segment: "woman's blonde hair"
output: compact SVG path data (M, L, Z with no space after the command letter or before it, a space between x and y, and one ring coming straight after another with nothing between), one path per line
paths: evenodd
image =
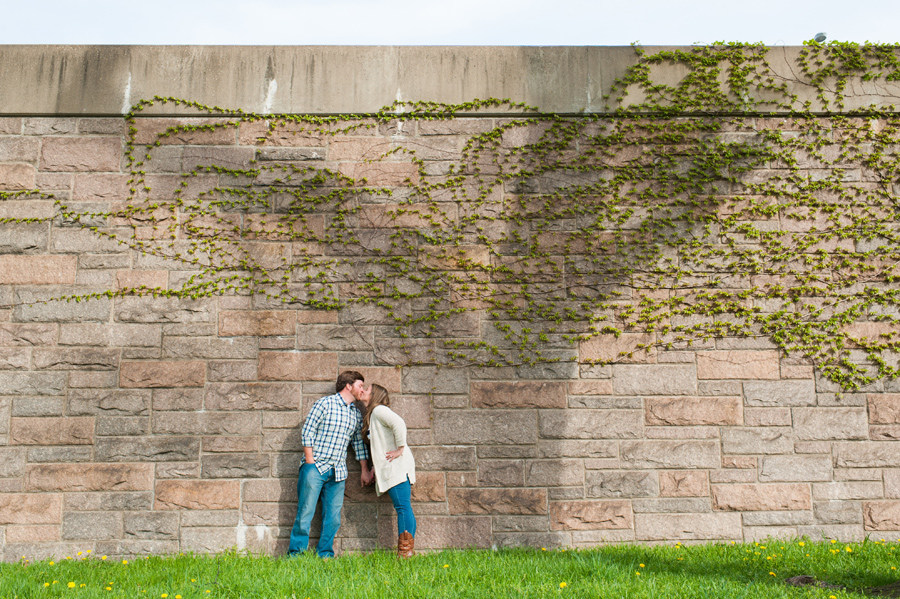
M368 443L368 434L371 415L375 407L382 405L390 407L390 398L386 389L380 385L373 383L371 386L371 396L367 410L363 419L363 425L361 433L364 440Z

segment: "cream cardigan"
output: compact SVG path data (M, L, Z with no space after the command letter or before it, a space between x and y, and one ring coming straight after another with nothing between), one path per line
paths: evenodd
M373 465L376 477L376 493L380 496L392 487L406 481L407 476L411 484L415 483L415 462L410 448L407 443L407 428L402 418L388 407L380 404L374 408L370 417L369 432ZM397 449L402 446L404 447L402 455L390 462L386 459L385 454L389 451Z

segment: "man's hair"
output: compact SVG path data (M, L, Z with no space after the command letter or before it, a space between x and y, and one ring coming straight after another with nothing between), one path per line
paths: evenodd
M344 390L346 386L354 384L357 380L361 381L365 380L363 375L356 371L345 371L340 373L337 379L336 386L336 392L339 393Z

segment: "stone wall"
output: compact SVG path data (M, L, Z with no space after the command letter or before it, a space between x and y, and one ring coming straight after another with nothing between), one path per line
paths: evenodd
M0 530L6 559L92 551L112 555L243 548L282 553L294 517L296 474L301 455L299 427L312 401L332 391L337 372L354 368L388 388L408 425L419 474L413 497L419 520L419 547L582 546L621 541L754 540L773 534L856 539L869 535L897 538L900 527L900 458L894 443L900 423L900 398L879 382L865 393L842 394L801 360L785 357L766 341L727 339L597 367L572 363L500 368L397 367L389 352L400 340L386 336L378 313L276 308L255 296L227 295L193 300L141 297L33 303L68 294L143 285L174 288L187 276L181 267L99 236L58 216L50 222L0 224L0 359ZM109 212L128 195L129 175L124 170L124 122L115 118L5 118L0 121L0 189L37 189L80 211ZM340 169L368 168L376 184L398 185L397 172L408 175L401 161L384 170L364 162L366 148L398 141L397 131L376 128L334 138L278 137L260 143L250 122L235 130L172 139L146 179L155 190L174 190L185 164L200 154L234 162L274 155L319 159ZM389 546L395 533L391 504L359 486L353 460L338 545L345 552ZM434 163L453 158L470 133L495 124L488 118L409 126L401 142L432 150ZM56 216L54 200L31 195L0 204L4 219ZM621 348L610 338L581 344L582 357ZM140 131L164 131L171 119L145 119ZM486 334L484 314L475 313L472 335ZM117 223L105 222L100 229L115 232Z

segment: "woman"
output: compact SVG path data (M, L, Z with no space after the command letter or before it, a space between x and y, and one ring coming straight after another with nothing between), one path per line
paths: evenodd
M401 417L390 409L390 399L387 390L378 384L373 384L361 395L361 400L367 407L363 422L362 437L371 444L371 452L374 470L377 496L387 492L391 499L397 515L398 533L398 557L407 558L414 554L414 540L416 529L416 521L411 506L411 484L415 484L415 462L406 440L407 430L405 423Z

